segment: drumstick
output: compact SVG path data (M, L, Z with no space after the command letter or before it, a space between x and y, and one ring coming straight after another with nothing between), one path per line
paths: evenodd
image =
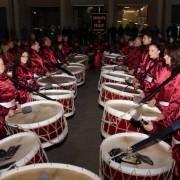
M38 95L48 100L55 101L57 100L55 99L53 99L43 94L32 88L25 86L21 85L18 83L16 83L18 82L13 79L11 77L10 79L15 85L20 87L21 88L26 90L30 92L34 92L33 93Z
M180 129L180 120L179 118L175 121L174 121L172 125L168 127L157 133L152 134L151 136L135 144L128 148L129 151L133 153L145 148L151 146L156 143L157 143L163 139L170 134L175 132L176 131Z
M119 149L121 148L116 148L112 149L109 153L111 157L111 160L115 160L116 158L120 158L118 162L123 162L123 158L126 157L133 157L134 154L137 160L138 159L151 165L153 165L153 161L147 156L142 155L136 152L153 145L157 143L170 134L175 132L176 131L180 129L180 119L178 118L172 125L168 127L157 133L152 134L151 136L129 147L128 148L127 150ZM131 161L128 162L131 163Z

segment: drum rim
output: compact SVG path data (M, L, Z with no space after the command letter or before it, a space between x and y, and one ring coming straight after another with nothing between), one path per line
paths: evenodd
M65 85L72 85L77 84L77 81L75 77L64 74L59 74L61 75L53 75L53 77L67 77L71 79L73 81L62 83L60 84ZM48 84L46 83L40 82L41 80L46 78L48 77L44 76L42 77L37 79L38 84L43 85L41 86ZM52 83L50 83L55 86L57 85Z
M108 160L110 159L103 154L103 149L106 144L107 143L113 139L115 139L121 137L127 136L134 137L140 137L145 138L150 137L147 135L142 133L136 132L123 132L118 134L112 135L103 140L103 141L100 146L100 157L102 162L104 159L105 163L113 166L109 166L116 170L120 170L121 168L121 171L127 174L132 174L133 171L137 172L135 174L135 175L142 176L146 175L142 173L145 171L147 171L146 173L147 175L150 170L151 172L151 176L161 175L158 173L161 172L161 174L168 171L173 167L171 166L165 166L153 169L146 169L133 167L129 167L121 165L115 162ZM170 149L170 145L163 141L162 141L158 143L158 144L168 151ZM172 166L173 164L173 159L172 161Z
M125 82L125 80L126 79L122 78L115 77L103 72L101 75L101 82L103 77L104 78L117 81L120 82Z
M73 171L77 173L82 173L84 175L89 176L89 178L93 178L93 180L101 180L99 176L93 172L91 172L91 171L81 167L73 165L60 163L42 163L40 164L28 165L26 166L17 168L9 171L2 174L2 178L7 178L8 176L12 176L17 173L21 173L25 171L39 169L44 169L42 168L48 169L46 168L55 169L59 169L57 168L62 169L69 170ZM1 174L0 177L1 179Z
M15 134L12 135L8 137L1 140L1 143L5 143L5 141L7 141L13 138L22 138L23 136L25 137L29 137L29 136L33 137L36 141L37 142L33 142L33 145L31 149L30 148L26 155L22 157L18 160L16 160L15 164L17 167L22 166L29 162L34 156L35 155L36 155L38 151L41 147L41 144L39 138L36 133L30 131L28 132L22 132Z
M130 75L126 73L121 73L121 71L120 71L116 70L118 71L113 71L109 72L109 75L112 75L114 77L113 75L120 75L126 77L132 78L132 79L136 77L131 75Z
M101 91L103 88L115 93L116 93L123 96L123 95L127 95L128 97L132 97L140 95L143 91L139 89L136 90L139 94L136 94L122 91L115 89L111 87L106 86L109 85L114 85L119 86L124 88L128 87L126 88L129 88L133 90L134 89L133 86L128 86L123 84L115 83L106 82L102 84L102 86Z
M69 67L72 68L78 68L79 70L75 72L80 73L84 73L85 72L85 68L82 66L76 66L70 65L66 67L69 68ZM69 70L69 69L68 68L68 70Z
M55 89L51 89L49 90L40 90L39 92L46 95L46 96L57 99L58 101L58 99L62 99L69 98L67 99L71 98L74 99L75 97L73 91L67 90ZM36 100L44 100L46 99L37 95L32 95L32 99L33 98ZM51 93L55 92L53 93L58 92L63 92L67 94L52 95L54 94L49 95L45 94L49 92L53 92Z
M70 62L69 65L72 66L79 66L85 69L85 65L81 63L78 63L74 62L76 63Z
M110 106L110 105L114 104L119 103L122 105L122 104L126 104L127 106L127 104L131 105L135 104L133 105L138 106L138 104L132 101L128 100L118 100L114 99L116 100L110 100L106 101L105 105L104 106L104 111L105 111L112 114L113 115L121 118L121 117L125 112L120 111L115 109ZM142 104L144 105L141 107L148 109L153 110L157 113L161 114L161 111L156 107L151 107L146 104ZM158 117L156 116L142 116L142 118L148 121L154 120ZM127 114L123 116L123 119L129 120L131 119L131 115L129 114Z
M59 106L60 109L62 109L62 111L58 111L58 113L54 116L48 119L38 122L34 123L24 124L12 123L10 120L9 122L6 118L6 122L8 126L17 127L17 126L24 129L33 129L38 128L40 127L49 125L49 124L54 122L58 120L59 118L63 116L64 112L64 110L63 105L58 102L54 101L44 100L40 100L42 101L34 101L26 103L21 106L22 108L27 106L29 105L36 104L34 105L39 104L43 104L41 103L49 104L53 104Z

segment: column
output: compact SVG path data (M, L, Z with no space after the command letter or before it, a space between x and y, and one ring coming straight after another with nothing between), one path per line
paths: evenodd
M163 1L165 0L159 0L156 2L158 7L157 13L158 11L157 18L157 25L161 32L162 30L163 26L162 28L163 25L162 25L164 13L163 11L164 7L164 2Z
M6 10L7 22L7 26L9 34L9 37L10 39L13 38L13 33L14 35L13 30L14 25L13 18L13 4L12 0L7 0L6 3L7 3L6 6Z
M13 13L14 17L14 22L16 34L16 38L19 39L20 39L21 32L20 19L20 1L18 0L13 0L14 15Z
M60 21L61 27L61 28L70 26L71 28L73 25L73 12L72 7L71 0L60 0L60 17L61 23Z
M112 27L114 24L114 15L115 11L114 13L115 9L115 5L114 0L108 0L107 5L107 9L108 13L107 16L108 20L107 18L108 23L108 27Z

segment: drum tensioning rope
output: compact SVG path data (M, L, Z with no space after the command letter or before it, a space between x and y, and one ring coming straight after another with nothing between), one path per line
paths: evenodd
M178 68L176 69L175 69L173 74L163 82L151 92L145 97L139 101L137 107L130 108L127 112L123 113L119 118L122 118L128 114L132 115L132 118L130 120L131 123L135 125L140 126L144 123L145 124L149 123L143 120L144 119L137 118L139 113L139 118L141 114L138 110L139 109L143 106L145 102L152 98L156 94L167 84L179 74L180 69Z
M111 160L116 162L121 163L123 162L136 165L144 163L151 165L153 165L153 162L150 157L149 157L136 152L139 151L143 149L153 145L164 139L167 136L172 133L180 129L180 119L178 118L172 125L168 127L157 133L152 134L151 136L129 147L125 150L118 148L112 149L109 153Z

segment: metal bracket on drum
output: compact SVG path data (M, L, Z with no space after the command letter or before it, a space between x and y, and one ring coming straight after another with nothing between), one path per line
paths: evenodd
M111 160L115 161L116 162L121 163L123 162L131 164L136 165L142 164L143 162L152 166L154 164L153 162L148 156L142 155L139 153L132 153L131 150L129 150L125 151L119 148L114 148L116 149L112 149L109 153L110 157L111 155Z

